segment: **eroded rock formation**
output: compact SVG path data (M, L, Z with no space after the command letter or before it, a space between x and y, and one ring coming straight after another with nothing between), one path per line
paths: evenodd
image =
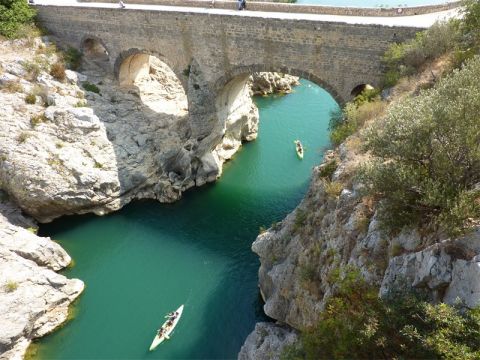
M56 243L49 238L39 237L33 233L34 222L30 219L24 217L15 205L0 198L0 359L22 359L32 339L38 338L52 331L67 319L69 305L83 290L84 286L83 282L77 279L69 279L55 272L69 265L71 260L68 254ZM3 199L5 194L0 192Z

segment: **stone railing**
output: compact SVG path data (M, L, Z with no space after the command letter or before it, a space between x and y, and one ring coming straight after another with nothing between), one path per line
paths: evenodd
M251 11L278 12L293 13L316 14L359 16L402 16L417 15L443 11L452 9L460 6L460 1L452 1L441 4L407 7L378 8L368 7L345 7L317 5L296 4L265 1L247 1L247 9ZM182 6L223 9L237 9L237 1L219 0L125 0L125 4L136 4L174 6ZM119 1L115 0L78 0L82 2L92 2L115 3Z

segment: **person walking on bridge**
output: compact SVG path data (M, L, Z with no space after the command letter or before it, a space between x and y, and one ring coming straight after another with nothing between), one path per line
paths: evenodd
M242 10L246 9L246 0L238 0L238 10Z

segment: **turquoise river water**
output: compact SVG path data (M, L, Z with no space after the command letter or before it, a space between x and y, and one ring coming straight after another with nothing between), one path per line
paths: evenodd
M257 286L258 258L250 249L261 227L283 219L299 202L307 189L313 166L321 161L323 152L328 145L328 121L330 111L338 106L330 95L310 82L303 80L293 94L282 96L255 99L260 111L260 127L258 140L245 145L225 167L223 176L214 184L191 190L178 203L167 205L151 201L136 202L115 213L104 217L88 216L65 217L42 227L41 234L52 236L70 253L76 264L62 273L69 277L77 277L85 281L86 289L75 305L75 317L60 330L41 340L36 346L36 359L216 359L235 358L246 337L253 329L256 321L266 320ZM153 353L147 350L165 313L185 303L184 313L170 340L163 343ZM305 156L302 162L295 154L293 139L301 139L305 147Z

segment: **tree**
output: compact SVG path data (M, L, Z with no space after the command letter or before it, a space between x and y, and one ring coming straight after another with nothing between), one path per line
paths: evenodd
M26 0L0 0L0 34L8 38L13 38L17 37L20 29L26 24L31 23L36 14L35 10L29 7Z

